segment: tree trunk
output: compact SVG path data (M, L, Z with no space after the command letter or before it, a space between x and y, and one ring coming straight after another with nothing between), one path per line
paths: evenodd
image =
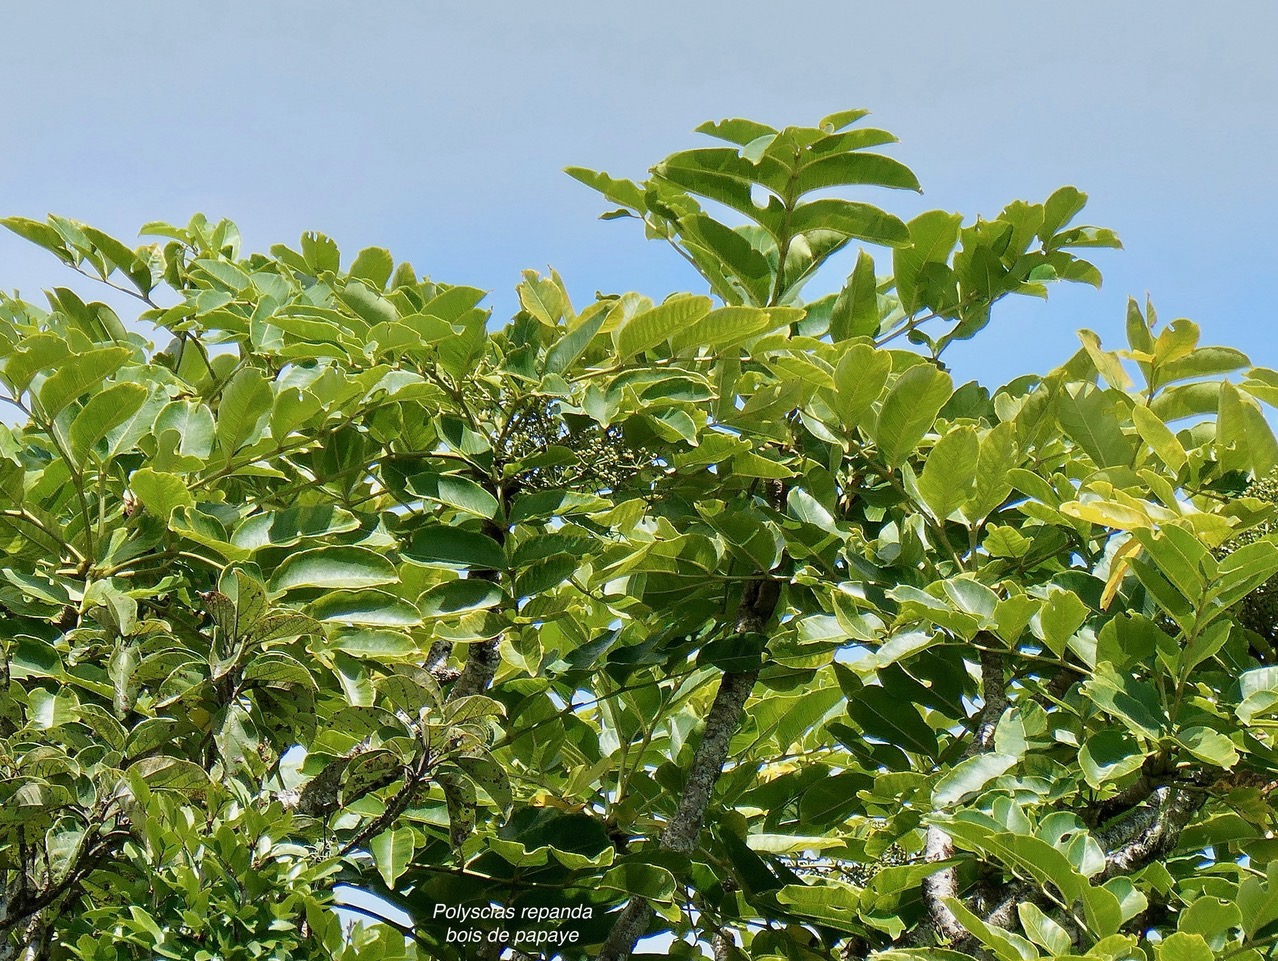
M693 758L678 809L665 828L659 842L660 850L687 854L695 848L712 794L726 760L731 739L738 729L743 710L759 674L757 670L724 673L706 720L704 731ZM620 913L598 955L598 961L626 961L647 929L653 913L652 907L645 899L635 896ZM761 633L774 612L780 593L780 584L772 578L751 582L742 599L735 629L738 635Z

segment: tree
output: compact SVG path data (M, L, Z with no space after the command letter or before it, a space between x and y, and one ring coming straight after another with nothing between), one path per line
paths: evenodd
M997 388L953 384L940 356L952 341L978 335L1003 297L1101 277L1076 251L1118 245L1110 230L1073 224L1086 198L1072 187L971 223L941 210L902 220L831 188L918 188L909 168L870 149L894 140L852 111L784 131L737 119L700 128L728 145L674 153L641 183L570 169L693 264L711 295L601 297L578 311L558 276L525 275L514 320L491 331L482 291L430 281L375 247L345 263L326 236L244 257L230 222L145 226L160 242L136 249L65 218L4 222L78 271L136 297L169 344L157 352L110 308L58 287L45 310L10 297L0 301L0 377L21 423L0 429L0 529L4 542L0 958L497 957L628 958L644 934L672 932L671 957L698 957L697 938L719 958L1262 958L1278 941L1278 889L1269 810L1278 673L1255 599L1278 569L1269 502L1249 487L1278 463L1278 446L1257 401L1278 401L1278 376L1228 347L1199 346L1196 326L1130 305L1125 350L1107 352L1092 331L1062 367ZM328 907L338 882L373 890L413 919L344 932ZM804 302L801 288L831 255L855 241L890 250L887 276L864 248L840 293Z

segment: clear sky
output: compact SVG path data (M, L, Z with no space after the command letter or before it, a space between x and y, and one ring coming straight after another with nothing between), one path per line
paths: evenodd
M313 228L332 234L347 253L377 243L437 278L489 288L499 317L510 314L520 269L553 264L580 295L635 288L654 296L699 285L671 250L644 242L635 223L599 223L600 200L559 171L574 163L637 178L664 154L698 143L691 129L704 119L744 115L776 124L809 123L836 109L863 105L903 140L895 154L916 169L927 195L884 194L879 202L904 215L933 206L994 215L1010 198L1040 199L1061 183L1074 183L1093 197L1088 220L1118 229L1128 250L1099 256L1106 289L1058 289L1051 302L1006 308L988 334L950 356L958 373L992 382L1052 366L1075 349L1074 328L1089 325L1115 344L1127 294L1151 292L1163 318L1192 316L1212 340L1241 346L1258 363L1278 366L1271 294L1278 251L1278 58L1278 6L1266 0L1213 5L1182 2L859 2L756 3L750 0L520 3L341 2L329 1L62 3L4 4L5 50L0 62L0 211L33 216L55 211L130 238L147 219L185 219L195 210L239 221L248 244L259 249ZM0 287L33 294L40 286L77 280L48 257L8 235L0 237Z

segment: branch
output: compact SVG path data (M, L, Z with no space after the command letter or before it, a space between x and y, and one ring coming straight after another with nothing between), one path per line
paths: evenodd
M160 309L158 304L153 301L150 296L142 292L119 285L102 276L89 273L76 264L68 264L74 271L89 279L102 284L110 288L139 300L154 309Z
M1145 776L1107 804L1126 804L1131 815L1107 826L1093 835L1107 853L1107 866L1095 880L1099 883L1116 876L1131 873L1169 854L1175 847L1181 832L1206 800L1207 792L1200 786L1181 788L1166 786L1156 787ZM1010 930L1018 921L1017 905L1027 902L1043 907L1049 900L1039 886L1030 882L1020 881L1014 883L1005 897L986 914L983 920L990 925ZM1131 808L1151 796L1156 799L1153 806ZM1195 782L1208 780L1212 774L1195 775Z
M410 805L415 798L430 768L430 760L428 754L420 754L411 771L403 772L404 785L387 803L384 811L370 822L342 847L340 854L344 856L362 847L365 842L381 833L392 825Z
M743 710L760 672L756 670L725 673L706 718L703 736L694 754L678 809L663 831L658 846L660 850L686 854L692 851L702 828L713 790L722 772L731 739L738 729ZM651 904L637 895L629 901L619 914L597 957L597 961L626 961L647 929L653 913ZM762 632L774 612L780 596L780 582L771 578L754 580L747 586L740 604L735 629L736 634L757 634Z
M354 746L344 755L334 760L301 788L278 792L272 796L272 800L278 801L286 811L313 818L322 819L336 812L340 805L340 791L344 774L350 763L370 749L370 742L364 741ZM392 769L385 772L382 776L371 780L362 788L356 797L363 797L392 783L404 776L401 769Z
M481 694L488 688L501 662L498 639L487 639L471 643L465 664L448 693L446 700L450 702L466 696Z
M462 697L481 694L488 688L501 662L499 646L500 637L474 642L470 645L466 662L445 699L449 703ZM492 521L486 521L485 533L499 545L504 545L507 531ZM475 579L497 583L501 575L497 570L476 570L470 575ZM437 659L438 653L433 646L429 657ZM503 502L505 497L499 497Z
M1120 821L1113 829L1101 832L1096 839L1109 851L1106 864L1099 881L1133 872L1171 853L1175 848L1182 831L1207 800L1207 791L1199 786L1177 787L1158 787L1152 794L1155 803Z
M1004 673L1003 654L982 645L980 657L984 701L972 739L963 754L963 760L988 751L992 748L998 722L1008 703ZM959 896L957 867L949 867L927 877L922 882L923 899L934 929L947 941L959 941L971 935L944 902L944 898L955 898ZM949 835L941 827L931 826L926 830L925 861L934 863L947 860L954 856L954 845ZM978 634L979 641L998 643L996 639Z
M730 961L733 957L736 946L735 938L729 929L722 926L714 935L712 941L712 948L714 961Z

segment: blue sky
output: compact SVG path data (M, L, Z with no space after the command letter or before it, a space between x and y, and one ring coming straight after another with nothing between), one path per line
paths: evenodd
M1088 325L1116 343L1126 295L1151 292L1164 320L1188 315L1205 327L1205 338L1247 349L1254 362L1278 366L1278 345L1269 297L1278 245L1278 64L1269 48L1278 31L1278 6L1258 0L1214 6L1186 2L950 3L811 2L803 4L670 0L643 3L551 2L541 4L276 2L65 2L8 6L0 64L0 211L33 216L55 211L131 238L147 219L185 220L193 210L234 218L256 249L315 228L333 235L347 252L378 243L437 278L489 288L499 317L510 314L520 269L556 266L576 293L637 289L654 296L698 285L685 264L630 223L599 223L600 200L560 172L574 163L636 178L665 154L697 143L691 128L704 119L743 115L778 124L811 122L832 110L864 105L903 141L895 153L918 172L926 196L884 194L880 202L902 215L934 206L992 215L1010 198L1038 199L1067 182L1091 193L1090 220L1119 230L1128 250L1100 255L1104 292L1058 288L1051 303L1008 306L985 336L947 355L959 375L994 382L1055 365L1075 349L1074 328ZM0 238L0 287L34 294L42 286L79 279L8 234Z

